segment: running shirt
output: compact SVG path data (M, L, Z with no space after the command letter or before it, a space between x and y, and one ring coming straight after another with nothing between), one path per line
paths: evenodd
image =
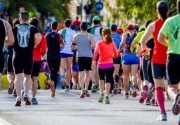
M92 34L86 33L78 33L75 41L77 45L77 57L92 57L93 55L92 54L92 50L90 40L90 35Z
M124 55L126 53L135 53L135 48L134 50L131 46L131 44L136 36L136 33L135 33L131 35L128 33L127 32L127 36L124 48L123 47L123 51Z
M94 39L95 43L96 43L101 40L102 40L101 31L102 31L102 27L98 26L93 26L89 28L88 31L90 33L94 36Z
M166 64L167 56L166 51L167 53L167 46L165 46L158 42L157 38L158 36L158 34L160 30L164 23L165 22L161 19L159 19L155 21L155 29L153 33L154 43L154 49L152 58L152 62L156 64Z
M60 53L70 54L73 55L73 52L71 47L72 45L72 40L74 36L76 33L76 31L75 31L70 28L67 28L66 26L66 28L59 31L58 33L62 35L60 36L63 36L62 32L63 34L63 30L66 30L64 36L66 38L63 38L64 42L64 47L61 49Z
M118 56L118 52L116 46L114 42L108 44L104 41L102 40L98 42L95 49L94 54L94 59L92 60L97 60L98 56L99 53L99 59L98 64L106 64L110 63L108 64L113 64L113 58L119 57Z
M44 35L42 34L41 33L42 38L40 43L35 47L37 48L34 48L33 53L33 60L36 61L41 61L42 60L42 56L44 56L46 52L46 39Z
M119 48L121 41L121 35L120 35L117 33L112 33L111 35L113 40L115 44L117 49Z
M167 19L164 24L160 31L168 40L169 43L168 48L168 49L167 53L180 54L180 22L179 24L180 20L180 14L178 14L174 16Z
M143 36L145 31L140 31L142 32L138 32L136 37L135 37L134 41L139 42L136 44L140 44L140 41L142 37Z
M47 58L50 59L60 59L60 43L62 39L60 35L56 32L50 32L52 33L48 33L46 36L47 47L48 49L47 54Z
M35 27L31 25L30 27L30 37L28 43L23 43L27 45L26 47L21 47L20 42L19 43L17 35L18 27L18 26L23 25L29 25L31 24L21 24L14 27L16 28L13 28L13 32L15 39L14 45L14 49L13 54L14 54L19 57L23 56L24 58L24 56L29 57L33 57L34 41L34 36L37 32L38 33L37 27L36 29Z

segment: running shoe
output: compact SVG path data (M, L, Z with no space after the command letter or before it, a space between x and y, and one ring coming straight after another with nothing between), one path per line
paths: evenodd
M34 105L38 105L38 102L36 98L32 98L31 100L31 104Z
M129 93L125 93L125 98L128 99L129 97Z
M147 97L148 93L148 86L146 84L143 88L143 92L141 92L141 97L140 95L139 103L144 103L144 101Z
M96 92L98 89L98 84L97 86L94 82L92 85L92 90L91 91L92 93L96 93Z
M103 104L110 104L110 101L108 96L105 97L103 102L105 103Z
M172 109L172 113L175 115L178 115L180 111L180 94L177 94L173 103Z
M14 83L12 82L8 88L8 94L12 94L14 89Z
M98 100L98 102L102 103L104 99L104 95L103 94L101 95L100 96Z
M157 118L158 121L167 121L167 114L165 113L161 113L163 114L160 114Z
M158 104L156 100L154 99L152 99L151 102L151 106L158 106Z
M86 97L90 97L90 95L88 91L89 90L85 90L85 95Z
M69 85L66 85L65 90L65 92L69 92L70 90L70 89Z
M22 98L18 97L17 96L15 106L21 106L21 99Z
M145 104L146 105L151 105L151 102L149 98L147 98Z
M24 95L23 100L25 101L25 105L31 105L31 103L28 95Z

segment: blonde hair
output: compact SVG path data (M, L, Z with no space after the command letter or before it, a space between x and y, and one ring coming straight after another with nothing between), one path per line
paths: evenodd
M103 28L102 33L103 39L106 41L104 42L111 43L112 42L111 31L109 28Z

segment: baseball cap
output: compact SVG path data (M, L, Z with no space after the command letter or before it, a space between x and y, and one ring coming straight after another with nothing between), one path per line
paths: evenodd
M169 9L169 3L165 1L160 1L156 4L156 8L159 10L165 9Z
M119 27L118 29L117 27L117 33L122 34L123 33L123 29Z
M94 16L93 18L93 22L94 20L99 21L100 21L100 17L98 16Z
M133 30L134 29L134 25L131 23L129 23L126 28L130 30Z

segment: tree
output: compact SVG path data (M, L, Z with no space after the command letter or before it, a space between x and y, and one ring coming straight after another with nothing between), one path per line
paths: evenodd
M5 7L10 9L10 16L13 18L17 18L18 14L19 7L23 7L22 6L26 8L28 12L29 11L35 11L35 7L37 10L37 11L42 12L40 13L46 16L49 16L47 15L52 14L56 16L59 22L60 21L61 21L67 18L68 17L69 17L68 5L70 1L71 0L62 0L64 1L60 0L0 0L4 3Z
M127 25L127 21L129 21L140 24L144 23L146 19L152 19L152 20L156 19L155 9L156 5L156 3L160 0L144 0L146 1L138 0L115 0L115 5L113 6L111 6L107 0L104 1L105 5L105 6L110 14L110 18L109 16L108 20L111 19L110 22L114 22L113 23L118 20L120 20L122 25L125 25L125 22ZM173 0L165 0L168 1L170 3L170 7L174 12L175 10L176 2Z

